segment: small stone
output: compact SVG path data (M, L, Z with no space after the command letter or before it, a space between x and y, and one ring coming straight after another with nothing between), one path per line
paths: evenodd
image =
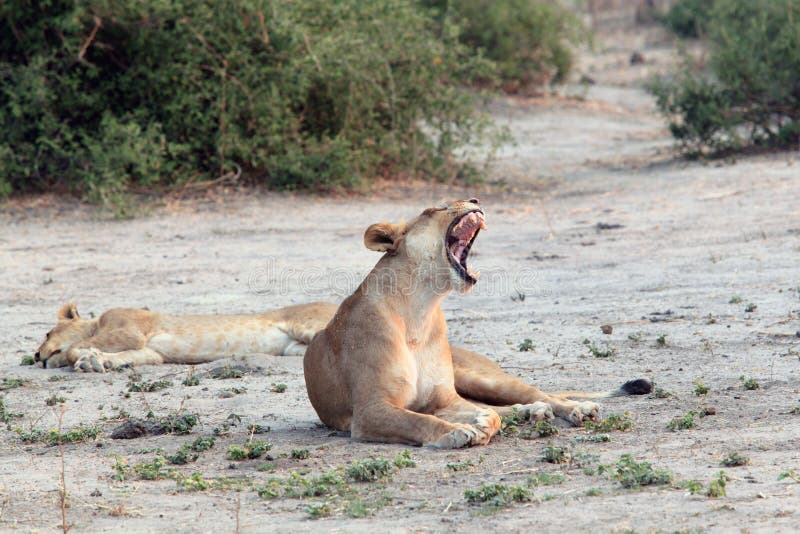
M606 324L601 326L601 330L603 334L608 335L612 334L613 332L613 327L610 325Z
M704 415L708 416L715 415L716 415L716 408L712 406L706 406L708 407L704 407Z

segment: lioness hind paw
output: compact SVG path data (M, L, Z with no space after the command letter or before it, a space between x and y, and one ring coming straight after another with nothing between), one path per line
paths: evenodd
M514 408L531 422L535 422L554 419L554 413L551 405L548 403L540 401L529 404L522 404L511 406Z
M578 403L578 405L573 408L568 417L568 418L575 426L582 426L585 421L589 420L596 421L600 419L599 410L601 409L597 403L587 401Z

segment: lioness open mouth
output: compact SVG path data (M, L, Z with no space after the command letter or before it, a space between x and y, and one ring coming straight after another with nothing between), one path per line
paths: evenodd
M478 273L473 274L471 268L467 266L467 259L472 245L480 230L486 228L483 213L479 210L474 210L453 221L448 228L445 239L447 254L450 263L462 279L472 284L477 283Z

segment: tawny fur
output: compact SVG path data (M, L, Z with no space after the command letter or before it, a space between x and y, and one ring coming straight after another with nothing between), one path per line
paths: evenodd
M411 222L398 225L377 223L366 230L365 239L366 247L385 253L357 290L342 303L329 325L313 339L305 354L304 366L307 389L312 404L323 422L363 440L424 444L445 449L486 444L500 428L500 415L515 408L538 419L559 415L577 424L598 417L599 406L591 402L576 402L548 395L503 372L498 366L482 356L462 349L451 349L446 336L447 328L439 303L452 289L463 294L471 289L472 282L459 275L449 259L446 243L451 225L479 208L476 201L458 201L440 209L428 209Z
M311 338L326 325L336 310L336 304L318 302L288 307L260 314L240 315L204 315L174 316L147 310L118 308L109 310L95 319L82 319L73 303L68 304L59 309L57 322L35 355L47 367L73 366L76 371L99 372L125 365L142 365L166 363L198 364L236 355L258 353L281 355L302 355Z
M321 302L287 307L262 314L174 316L141 309L111 309L96 319L82 319L73 303L65 304L58 312L57 323L35 355L47 367L72 366L78 372L102 372L118 366L170 363L197 364L241 354L261 353L304 356L305 377L310 401L324 423L364 440L411 443L453 448L487 443L500 427L500 417L515 410L535 420L560 416L579 426L585 420L599 417L599 406L592 402L574 402L566 397L598 398L634 392L631 388L599 393L572 391L548 394L504 372L498 365L483 356L449 344L440 302L449 291L468 292L472 285L457 274L447 259L445 241L449 224L465 214L479 209L476 203L461 200L443 208L430 208L410 223L372 225L364 235L367 247L386 253L356 291L339 306Z

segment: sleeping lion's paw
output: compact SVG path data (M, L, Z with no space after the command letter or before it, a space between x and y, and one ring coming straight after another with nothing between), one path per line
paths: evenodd
M501 426L501 420L498 414L492 410L482 410L477 413L471 424L490 437L494 436L499 430Z
M552 407L549 403L538 401L530 404L521 404L511 406L516 409L520 415L527 418L529 421L534 422L553 419L554 415Z
M601 407L596 403L587 401L578 403L573 408L568 417L569 421L573 423L576 426L582 426L585 421L589 420L596 421L600 419L599 411Z
M103 356L102 352L95 348L90 348L88 349L81 349L73 366L76 372L95 372L102 373L113 367L113 363Z
M491 435L472 425L455 424L456 428L445 434L433 442L425 444L434 448L447 449L452 449L461 448L474 445L482 445L487 443L491 439Z

